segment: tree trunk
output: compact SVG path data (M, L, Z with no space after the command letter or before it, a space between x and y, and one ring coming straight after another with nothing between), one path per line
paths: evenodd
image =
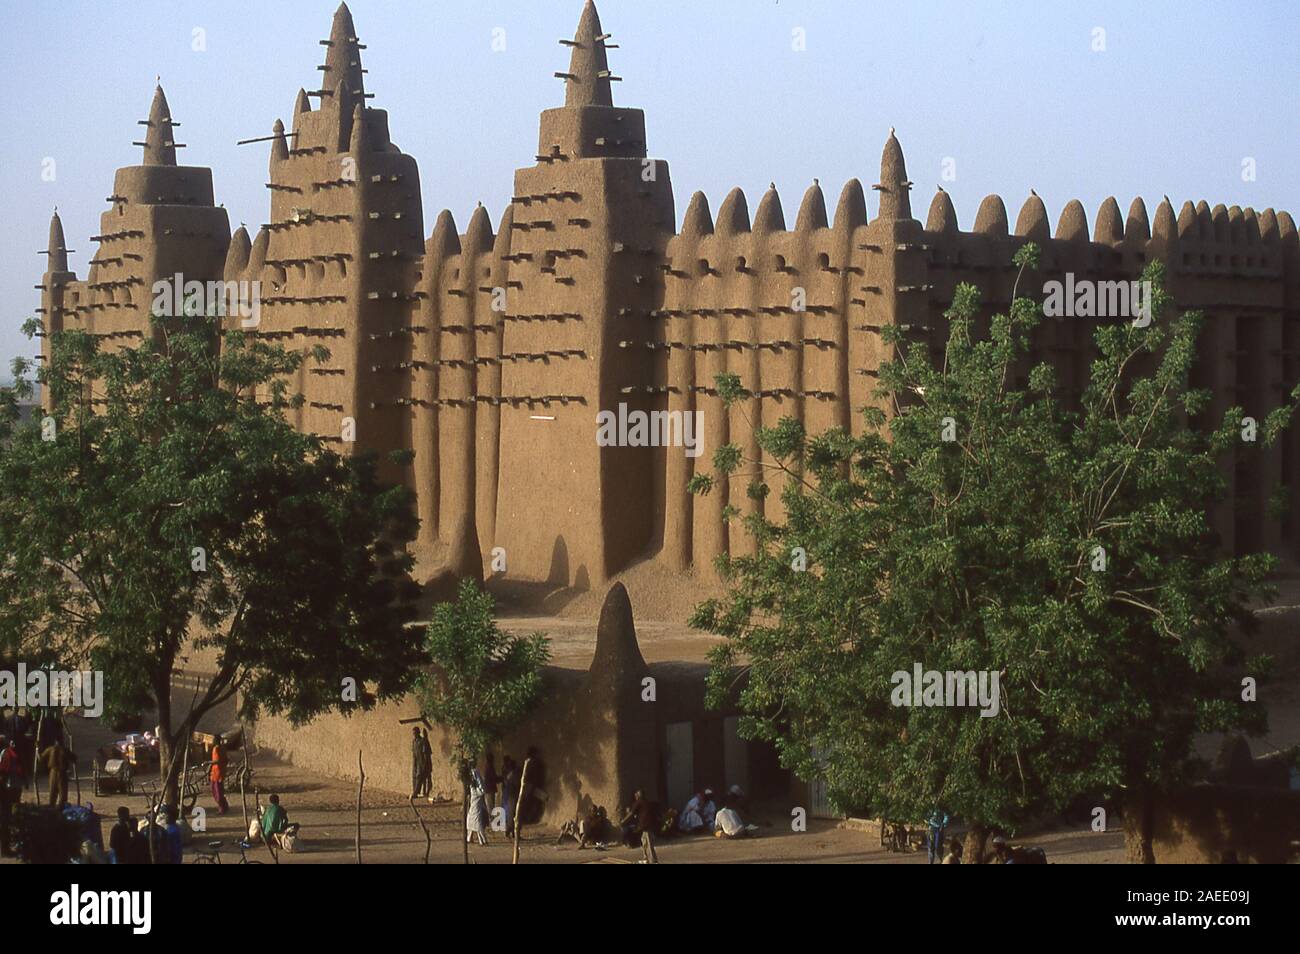
M973 824L966 835L963 851L962 864L986 864L986 845L989 834L989 830L985 825Z
M179 798L177 774L179 766L176 760L176 746L182 742L173 734L172 714L170 694L170 681L167 676L155 683L154 690L158 709L160 776L160 787L162 804L179 807ZM188 743L190 719L183 720L181 728L186 732L184 743ZM170 665L166 670L170 673Z
M1126 859L1129 864L1156 864L1153 847L1154 823L1154 795L1149 785L1144 783L1130 790L1134 795L1126 802L1124 816Z

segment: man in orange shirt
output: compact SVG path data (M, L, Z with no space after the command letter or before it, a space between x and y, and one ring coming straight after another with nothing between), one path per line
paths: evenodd
M219 735L215 738L211 753L210 779L213 798L218 807L219 814L224 815L229 811L229 806L224 793L224 781L227 758L222 737Z

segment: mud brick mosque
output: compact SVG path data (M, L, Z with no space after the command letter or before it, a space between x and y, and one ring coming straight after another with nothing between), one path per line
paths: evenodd
M713 577L712 558L751 546L739 525L722 519L728 501L743 513L780 506L779 494L750 500L742 481L699 498L686 492L695 469L710 470L713 449L735 439L749 460L761 457L750 425L793 415L815 432L837 425L857 431L887 351L880 332L892 323L942 353L946 310L960 281L979 287L988 316L1010 304L1016 248L1031 239L1044 249L1031 289L1067 274L1100 281L1136 279L1149 259L1163 260L1174 301L1207 314L1196 383L1213 391L1212 417L1237 404L1260 421L1300 378L1300 239L1287 212L1163 200L1151 216L1140 197L1124 213L1112 197L1097 211L1091 234L1084 206L1070 200L1053 230L1043 200L1031 193L1012 222L999 195L985 197L970 231L961 230L949 194L939 190L922 220L916 218L901 144L890 131L876 183L846 182L831 214L815 179L790 220L774 187L753 208L737 188L713 211L702 192L692 195L678 229L668 161L649 157L644 112L614 104L608 51L614 47L589 1L567 50L564 104L542 112L536 153L515 175L512 200L495 225L482 205L471 211L463 233L446 210L426 229L416 160L393 144L387 111L370 104L360 43L346 4L335 13L317 89L298 89L289 128L277 120L269 138L270 216L252 237L215 204L211 169L177 164L178 131L161 87L143 124L142 162L117 171L86 279L71 273L59 216L51 224L40 310L47 334L72 328L88 330L106 347L133 346L150 332L151 286L160 279L259 281L262 298L257 335L291 349L329 348L328 362L305 362L292 384L305 398L292 423L341 449L414 450L413 464L389 475L415 490L421 526L417 553L422 577L481 575L493 548L505 548L509 578L602 591L635 565L651 562L691 592ZM1227 549L1297 556L1300 515L1278 523L1264 514L1270 488L1285 483L1294 515L1300 511L1300 427L1281 444L1224 466L1231 493L1213 519ZM600 446L595 438L599 411L703 412L703 453L693 458L674 446ZM1019 373L1044 360L1055 365L1065 399L1077 400L1094 353L1090 320L1045 320ZM617 713L602 709L612 748L600 756L603 791L662 770L663 733L643 726L648 753L631 766ZM628 678L645 669L634 636L608 639L597 668ZM743 407L725 410L713 384L721 372L737 373L754 397ZM620 632L631 627L631 611L607 606ZM348 744L331 729L317 741L329 748Z

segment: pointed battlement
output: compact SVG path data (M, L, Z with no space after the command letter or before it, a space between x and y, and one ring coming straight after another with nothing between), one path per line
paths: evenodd
M892 127L882 154L880 180L874 188L880 193L879 218L885 221L911 220L910 191L912 184L908 179L902 149Z

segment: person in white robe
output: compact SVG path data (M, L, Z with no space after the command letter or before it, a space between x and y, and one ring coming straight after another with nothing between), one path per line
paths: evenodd
M470 783L470 798L466 821L467 832L466 837L467 842L475 838L480 845L487 845L486 830L489 820L486 796L486 787L483 779L477 768L469 767Z

